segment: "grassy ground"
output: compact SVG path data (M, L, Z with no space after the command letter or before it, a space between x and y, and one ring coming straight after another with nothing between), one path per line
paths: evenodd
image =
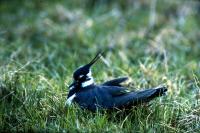
M82 2L78 0L65 2L66 1L50 2L37 0L33 2L27 1L21 2L13 1L11 2L1 1L0 6L0 114L0 131L38 131L65 132L69 131L74 132L193 132L199 132L200 126L200 29L200 4L196 1L159 1L154 0L150 1L113 1L107 2L103 0L99 0L96 2L89 0ZM128 114L123 111L110 113L106 112L100 112L92 113L86 110L82 110L75 106L65 109L64 104L68 91L67 87L72 81L72 76L73 70L79 66L89 62L99 49L109 49L105 57L107 64L100 60L93 68L93 74L97 83L99 83L112 78L126 75L132 79L130 89L138 90L142 88L152 87L163 84L168 86L168 96L154 100L147 106L142 106L137 108L133 108Z

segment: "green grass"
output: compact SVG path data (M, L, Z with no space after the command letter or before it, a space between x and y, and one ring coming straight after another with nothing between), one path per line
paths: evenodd
M200 30L199 21L200 23L199 9L200 3L196 2L182 1L158 1L156 7L156 20L153 27L149 27L150 7L152 1L147 1L139 2L139 6L134 6L133 2L127 1L110 1L112 2L86 0L83 2L78 0L74 1L68 1L50 2L37 0L34 2L26 1L20 2L14 1L10 2L2 1L0 5L0 117L0 131L22 131L73 132L185 132L199 132L200 126L200 47L199 40ZM98 84L108 79L123 76L129 76L131 79L130 89L138 90L144 88L148 88L163 84L168 86L168 95L164 97L155 99L147 105L138 107L133 107L131 111L101 112L92 113L86 110L82 110L76 105L66 109L64 105L68 91L67 87L72 81L72 73L79 66L89 62L95 55L99 49L108 50L105 57L109 65L100 60L93 68L93 74ZM180 22L181 12L184 21Z

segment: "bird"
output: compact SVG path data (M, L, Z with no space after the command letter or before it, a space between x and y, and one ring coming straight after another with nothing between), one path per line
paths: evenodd
M128 80L128 77L122 77L107 81L101 84L96 84L92 75L92 72L91 67L101 58L103 53L99 51L96 55L88 64L81 66L74 71L73 76L73 82L69 87L69 91L65 104L67 106L69 106L74 103L78 105L83 109L86 109L91 111L95 111L99 109L104 109L108 110L115 109L128 109L134 106L136 106L140 104L147 103L153 99L160 96L166 95L167 90L167 86L160 86L148 89L146 89L138 91L131 91L127 88L120 84Z

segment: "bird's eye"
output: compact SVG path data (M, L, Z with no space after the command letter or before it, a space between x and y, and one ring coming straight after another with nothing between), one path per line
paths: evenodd
M85 75L81 75L80 74L79 79L83 77Z

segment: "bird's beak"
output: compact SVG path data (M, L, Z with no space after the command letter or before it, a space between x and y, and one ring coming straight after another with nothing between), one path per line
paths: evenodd
M78 82L74 81L73 82L69 87L69 93L67 97L68 99L72 94L73 92L74 94L74 90L73 90L75 87L77 83Z
M73 82L69 87L70 90L72 90L76 84L76 81L73 81Z

